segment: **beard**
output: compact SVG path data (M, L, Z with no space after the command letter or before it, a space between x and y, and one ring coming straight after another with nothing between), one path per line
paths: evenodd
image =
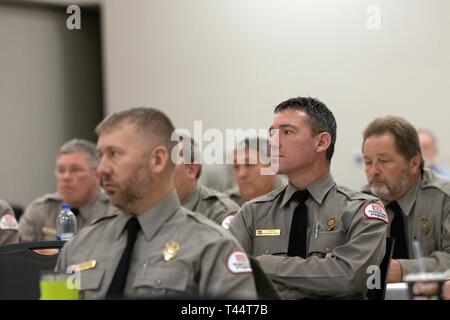
M376 182L382 186L373 186L374 181L371 181L370 185L370 189L373 194L382 200L388 201L392 201L397 200L399 194L403 194L408 185L409 177L408 172L403 172L401 176L394 182L389 186L387 182L383 180L383 182L376 178Z
M148 162L143 161L139 167L133 172L134 173L121 183L117 185L115 190L110 194L110 198L113 205L125 211L131 211L131 209L136 202L146 197L151 191L154 184L154 180L151 174L151 170L148 167Z

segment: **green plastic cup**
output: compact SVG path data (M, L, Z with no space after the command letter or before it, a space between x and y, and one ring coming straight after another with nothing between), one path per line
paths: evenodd
M79 290L68 285L68 280L71 275L64 273L49 271L45 271L41 273L40 284L41 300L79 300Z

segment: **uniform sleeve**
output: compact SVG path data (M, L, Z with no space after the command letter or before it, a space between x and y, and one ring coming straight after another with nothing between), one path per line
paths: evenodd
M316 256L311 256L307 258L264 255L260 256L260 263L273 282L282 286L294 288L302 292L307 296L329 296L336 297L347 296L367 291L367 280L370 275L367 271L368 266L373 265L378 266L382 260L385 251L386 223L379 220L367 218L364 214L364 206L361 206L353 217L349 225L346 236L346 240L344 244L336 247L323 258Z
M39 212L39 207L34 202L26 209L20 220L19 229L19 237L21 242L25 242L40 241L41 239L40 231L37 223Z
M207 245L202 258L199 285L200 296L209 299L257 299L257 295L252 272L249 260L247 256L237 244L232 239L222 238L219 240Z
M244 205L238 212L231 221L229 230L235 237L244 250L247 254L252 255L253 253L253 234L251 226L253 225L252 221L253 217L252 212L252 207L248 206L249 205Z
M0 245L14 244L18 242L18 224L13 210L5 201L0 201Z
M446 196L443 211L441 237L438 241L440 250L433 251L429 256L422 258L425 265L425 269L430 272L444 272L450 269L450 198ZM401 266L403 275L407 274L412 273L420 272L419 263L416 259L412 259L408 260L398 259Z

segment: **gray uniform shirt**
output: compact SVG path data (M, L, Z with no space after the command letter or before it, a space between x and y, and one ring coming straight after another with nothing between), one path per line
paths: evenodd
M15 217L15 214L13 210L10 206L6 201L0 199L0 245L12 244L18 242L18 223Z
M418 261L414 259L413 240L415 239L419 240L424 258L425 267L428 272L443 272L450 269L450 181L439 176L429 169L425 169L422 175L404 196L397 201L404 215L405 228L409 254L407 255L412 259L399 259L402 269L403 275L420 271ZM387 209L389 220L393 221L394 213L391 209ZM363 190L370 191L369 187L365 186Z
M58 193L51 193L35 200L28 206L20 220L19 231L20 241L24 242L33 241L45 241L56 240L56 220L58 215L61 210L62 200ZM84 227L91 224L93 221L119 210L111 204L109 199L105 193L101 190L97 194L89 203L79 209L79 214L77 218L79 230Z
M181 203L181 205L191 211L198 212L217 223L221 224L226 217L234 214L239 210L239 206L228 197L226 195L215 190L204 186L199 183L194 189Z
M240 191L238 186L236 186L231 189L227 190L225 193L228 197L236 203L241 206L246 202L241 196ZM271 191L272 191L286 185L287 183L279 176L278 175L276 181L275 185Z
M261 265L272 280L282 297L286 299L317 298L365 298L367 290L367 267L371 265L379 265L384 255L387 217L380 201L373 197L336 185L329 172L307 188L311 195L306 202L308 211L307 242L307 259L287 256L291 223L294 211L298 204L292 196L298 190L290 184L249 202L245 203L231 223L230 230L240 242L248 254L260 257Z
M248 259L240 246L230 233L198 213L191 212L181 206L174 190L147 211L139 215L138 219L141 229L136 238L125 288L125 296L135 298L188 298L195 297L241 299L256 299L256 291ZM124 228L131 215L127 213L122 213L116 216L104 218L84 229L64 246L57 263L56 270L65 271L70 265L87 266L81 268L81 298L90 299L101 299L105 297L127 241L127 233Z

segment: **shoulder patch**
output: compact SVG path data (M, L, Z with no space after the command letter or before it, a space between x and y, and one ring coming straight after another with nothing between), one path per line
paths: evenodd
M17 231L19 226L17 221L14 215L8 213L8 214L3 215L0 220L0 230L8 230Z
M93 220L90 225L93 225L105 220L108 220L116 217L120 214L115 213L117 214L113 214L109 215Z
M238 251L233 251L229 256L227 260L227 269L233 274L244 274L251 273L252 271L250 264L250 262L247 256L244 252Z
M364 206L364 215L369 219L373 219L380 220L387 224L388 222L388 218L385 210L384 207L376 203L370 202Z

